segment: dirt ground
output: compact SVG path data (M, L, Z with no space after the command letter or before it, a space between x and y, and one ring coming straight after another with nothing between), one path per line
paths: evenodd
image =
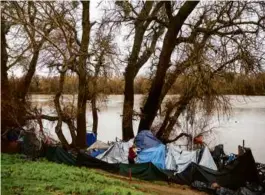
M136 185L138 189L147 194L169 195L205 195L208 193L198 191L198 190L193 189L190 187L185 185L181 185L172 183L169 184L165 182L150 182L141 180L134 178L131 180L127 177L122 176L108 173L104 171L100 170L97 171L102 172L100 173L104 174L104 176L122 180L123 181Z

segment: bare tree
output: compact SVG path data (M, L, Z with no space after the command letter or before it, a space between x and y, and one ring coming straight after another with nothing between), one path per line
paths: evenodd
M178 119L182 113L187 112L187 120L192 121L196 112L205 111L205 115L211 115L216 108L221 111L226 110L229 106L227 98L221 94L214 81L223 71L231 71L236 72L240 70L246 74L252 74L257 71L261 71L261 65L264 61L264 47L260 42L264 37L264 3L237 2L220 2L212 4L210 3L203 4L195 10L199 11L185 23L181 32L174 38L176 41L172 46L179 56L181 50L185 55L166 66L170 60L170 56L166 60L162 57L165 40L163 45L154 79L143 111L143 116L140 123L139 130L148 129L150 128L157 114L157 111L169 89L175 81L182 73L186 76L183 82L183 89L177 101L173 103L167 111L163 122L157 134L159 138L167 142L171 133L178 121Z
M129 38L133 33L133 43L130 49L129 54L126 60L126 66L124 76L125 81L124 98L123 110L122 127L122 135L124 140L128 140L134 136L132 123L134 111L133 112L134 100L134 81L136 76L141 68L149 59L155 50L157 41L162 35L164 31L164 26L153 22L153 21L163 17L161 10L163 6L163 2L145 1L147 2L139 2L135 4L127 1L122 2L116 1L116 7L107 16L104 22L113 25L127 24L131 25L131 30L128 36Z

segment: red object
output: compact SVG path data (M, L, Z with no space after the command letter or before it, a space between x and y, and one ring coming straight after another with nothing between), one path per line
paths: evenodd
M129 149L129 153L128 157L129 159L133 159L137 156L135 150L134 152L134 147L130 147Z
M201 135L194 138L194 143L197 144L203 144L203 136Z

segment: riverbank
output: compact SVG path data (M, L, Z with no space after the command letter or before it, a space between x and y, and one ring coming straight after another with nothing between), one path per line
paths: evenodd
M73 167L65 165L52 163L46 160L34 161L25 160L18 155L13 155L1 154L1 194L5 195L20 194L36 194L40 195L53 194L59 195L68 194L102 194L100 195L110 194L123 195L128 194L132 195L141 194L159 194L200 195L205 194L194 190L193 190L186 186L182 186L174 184L169 185L163 182L155 183L143 181L135 179L131 181L124 177L111 174L98 170L93 169Z

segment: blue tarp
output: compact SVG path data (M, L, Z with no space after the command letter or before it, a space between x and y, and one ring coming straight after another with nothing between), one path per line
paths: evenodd
M158 144L160 145L151 148L145 149L139 152L137 156L136 162L138 163L142 163L151 162L159 168L164 169L165 169L165 155L166 157L165 145L161 144Z
M150 130L144 130L139 133L138 134L135 138L135 141L136 147L141 149L141 150L150 148L158 146L160 143L161 145L161 141L156 138Z
M95 134L93 133L87 133L86 136L86 142L88 147L89 147L94 143L96 142L97 138Z
M95 157L102 153L106 151L105 149L98 149L100 150L97 149L95 150L93 150L90 155L90 156Z

